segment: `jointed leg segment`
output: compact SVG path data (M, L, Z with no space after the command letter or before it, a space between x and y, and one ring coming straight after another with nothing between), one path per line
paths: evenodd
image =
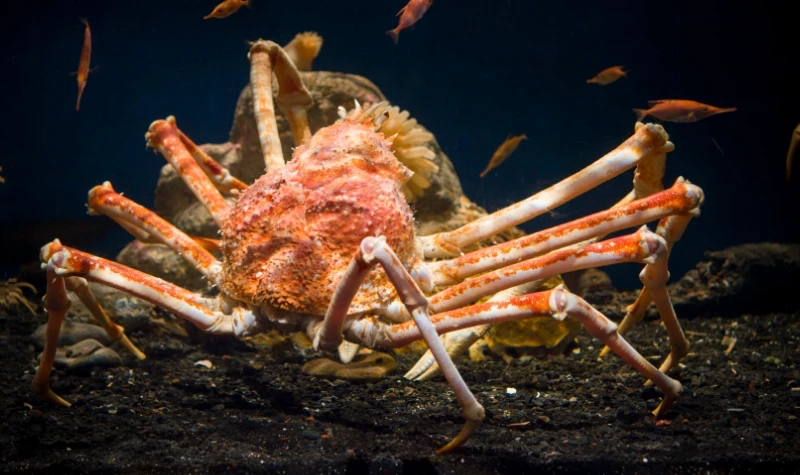
M69 406L68 402L55 395L49 387L48 379L52 369L62 323L69 306L66 289L74 290L112 339L118 341L140 358L145 357L125 336L121 327L111 322L91 295L84 279L107 285L155 304L194 324L205 332L246 335L255 331L258 323L254 314L238 306L228 313L222 312L219 299L202 297L163 280L110 261L64 246L57 240L42 248L42 260L48 272L48 284L46 302L48 313L47 336L44 353L33 381L33 389L54 404Z
M214 284L219 286L222 273L222 265L212 254L190 237L155 213L115 192L110 183L106 182L91 189L88 195L88 206L91 212L105 214L137 236L142 235L150 241L156 241L168 246L180 255Z
M311 135L306 112L313 102L310 94L300 78L296 67L283 49L272 41L260 40L252 43L248 56L251 64L250 81L259 136L267 171L284 167L285 163L278 133L273 102L272 79L273 72L278 79L279 89L276 101L288 120L297 146L306 142Z
M654 124L645 124L635 130L635 134L614 150L582 170L555 185L528 198L452 231L421 237L426 257L449 257L459 254L465 247L490 237L523 222L527 221L552 209L615 177L634 166L643 158L652 154L669 152L674 148L662 126Z
M430 320L427 309L428 301L414 280L388 245L384 237L375 238L367 237L362 242L349 268L339 283L325 319L319 325L309 329L315 345L330 349L336 348L341 341L345 315L352 299L366 275L376 264L380 264L397 290L401 300L413 318L417 335L426 341L460 404L467 420L461 431L450 443L439 449L437 453L447 452L461 445L469 439L485 416L484 409L469 389L450 358Z

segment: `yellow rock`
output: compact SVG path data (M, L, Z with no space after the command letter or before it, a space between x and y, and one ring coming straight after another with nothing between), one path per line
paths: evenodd
M387 354L374 351L368 354L358 354L350 364L344 364L328 358L317 358L306 363L303 367L303 372L316 376L333 379L334 378L353 381L378 381L387 375L396 367L396 363L393 357Z

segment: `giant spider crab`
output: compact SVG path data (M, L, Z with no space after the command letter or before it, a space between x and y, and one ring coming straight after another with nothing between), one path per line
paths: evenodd
M414 217L401 188L412 174L390 151L396 136L386 136L380 131L387 107L384 103L340 113L341 120L311 135L305 114L312 100L287 52L274 42L260 40L250 45L251 83L259 135L267 172L248 187L200 150L176 125L173 117L153 122L146 135L147 144L165 156L222 230L220 242L192 238L151 211L116 193L108 182L90 189L87 202L90 212L108 215L140 240L166 244L195 266L220 293L213 297L196 294L158 278L63 245L57 239L42 248L41 259L47 274L47 335L45 348L33 382L33 389L53 404L70 406L48 386L61 326L69 305L67 290L74 291L112 338L141 359L144 355L102 309L89 290L87 280L110 286L159 305L207 332L243 336L273 328L305 331L318 350L346 349L346 340L371 347L397 348L423 338L461 406L467 422L457 436L436 452L446 452L468 441L484 417L484 410L465 383L450 357L463 349L455 339L439 338L439 334L510 320L535 317L576 318L594 336L662 390L665 396L653 414L660 415L670 407L682 391L682 385L665 374L687 352L687 344L666 291L668 253L702 203L702 190L681 178L667 191L661 184L666 154L674 148L661 125L636 123L635 133L621 145L580 172L531 197L452 231L426 236L415 236ZM532 293L532 282L564 272L624 262L646 263L640 277L645 287L623 322L626 330L654 300L671 338L672 352L659 369L647 361L617 332L617 325L564 287ZM549 210L635 166L634 190L612 208L544 231L466 253L462 250ZM284 162L277 131L272 88L273 73L280 86L276 101L288 118L297 147L289 164ZM611 232L641 225L633 234L601 240ZM221 194L238 191L241 196L231 207ZM224 258L220 262L208 249L218 245ZM647 229L646 223L661 220L656 233ZM432 367L423 363L413 377Z

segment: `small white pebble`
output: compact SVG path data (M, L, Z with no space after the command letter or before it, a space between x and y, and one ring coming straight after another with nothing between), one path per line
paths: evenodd
M506 389L506 393L510 395L516 394L517 390L515 389L516 388L510 387Z
M200 366L205 367L209 369L213 368L213 364L211 361L207 360L200 360L194 363L195 366Z

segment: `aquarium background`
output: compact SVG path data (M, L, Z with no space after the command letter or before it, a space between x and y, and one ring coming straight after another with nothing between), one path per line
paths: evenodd
M364 75L378 85L391 102L407 110L434 134L455 166L467 197L491 211L520 200L581 169L618 145L634 131L634 108L645 108L648 99L687 98L739 111L690 124L664 123L677 149L668 155L666 187L680 175L701 186L707 195L700 219L694 219L670 259L673 281L701 260L705 251L753 241L799 241L800 176L787 186L784 162L792 131L800 120L797 63L799 41L791 8L763 2L533 2L528 0L459 2L438 0L414 27L402 32L397 46L384 34L398 23L395 15L406 1L253 1L253 6L224 19L203 20L217 1L67 1L3 2L4 112L0 161L7 183L0 185L1 279L15 276L19 266L37 259L39 247L57 236L69 245L112 258L131 238L106 217L86 217L86 192L108 179L116 190L150 208L163 157L145 149L144 134L151 121L174 114L184 131L198 143L226 142L237 98L249 79L246 42L260 37L285 44L301 31L316 31L326 40L313 68ZM609 207L631 189L632 171L521 227L527 231L541 229ZM77 69L84 29L78 18L88 17L93 35L92 65L100 66L88 81L79 112L75 112L76 82L69 73ZM511 133L529 136L509 159L483 179L477 177L498 145ZM606 268L619 288L637 287L640 265L628 264ZM584 81L612 64L626 66L629 76L603 88Z

